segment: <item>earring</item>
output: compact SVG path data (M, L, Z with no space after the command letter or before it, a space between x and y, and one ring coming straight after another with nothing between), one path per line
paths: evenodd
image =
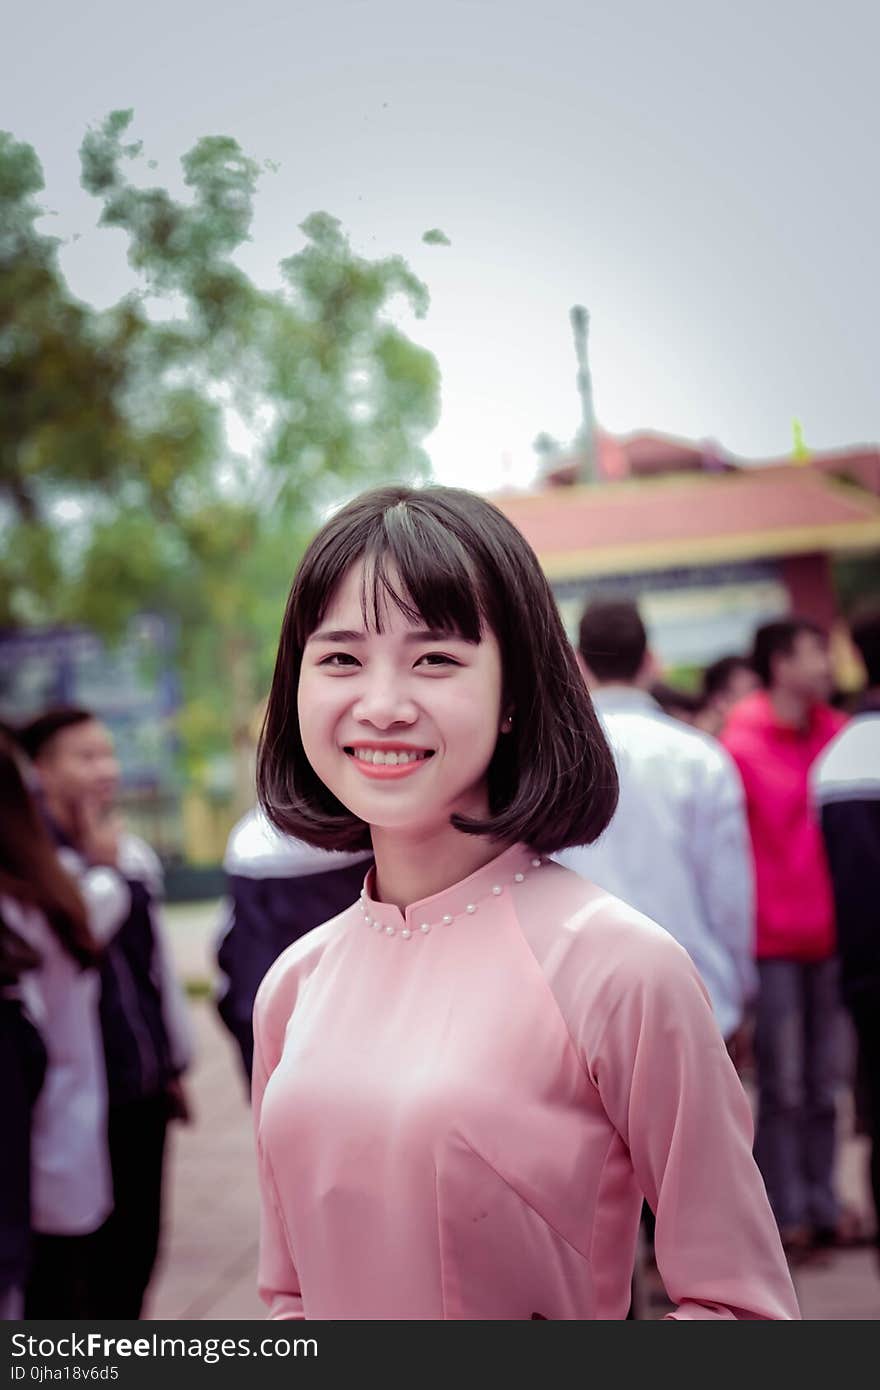
M507 733L511 731L513 722L513 719L512 715L506 715L502 723L501 728L501 733Z

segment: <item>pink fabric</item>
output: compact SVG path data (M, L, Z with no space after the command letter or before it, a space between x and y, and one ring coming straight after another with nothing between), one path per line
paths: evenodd
M755 864L757 906L756 957L817 961L831 956L836 948L833 896L820 824L810 804L808 777L813 762L847 720L844 715L825 705L814 706L809 727L805 732L779 722L767 692L759 691L734 706L721 739L736 762L744 784Z
M798 1318L799 1312L774 1222L753 1156L751 1111L715 1024L707 995L685 951L661 928L565 868L515 846L459 885L400 912L369 897L297 942L277 960L262 984L255 1007L254 1107L262 1204L259 1289L273 1319L619 1319L627 1312L643 1190L657 1211L657 1261L679 1318Z

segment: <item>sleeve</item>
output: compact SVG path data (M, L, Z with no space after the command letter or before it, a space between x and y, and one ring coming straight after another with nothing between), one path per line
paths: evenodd
M127 919L131 909L131 894L123 876L110 866L98 866L88 867L75 851L63 847L58 850L58 857L66 871L77 880L77 884L86 907L89 927L95 941L103 947L113 938Z
M742 782L735 763L725 750L713 750L713 762L706 768L698 803L695 807L691 848L692 862L709 928L713 937L727 952L735 969L740 991L740 1005L743 1012L757 994L757 972L754 960L755 906L754 864Z
M752 1151L752 1113L715 1022L705 990L686 952L665 934L640 943L616 969L611 980L612 1002L589 1064L607 1114L628 1147L636 1179L656 1216L655 1245L658 1267L670 1299L678 1306L668 1317L676 1319L798 1319L800 1314L775 1222Z
M183 988L176 972L159 904L151 900L150 910L154 939L154 957L161 999L162 1016L168 1040L171 1065L176 1074L181 1074L191 1065L194 1051L192 1025L188 1006Z
M102 946L106 945L116 934L127 919L132 907L129 887L117 872L110 868L96 867L86 871L78 883L86 906L89 925L95 940Z
M258 1285L259 1296L267 1307L269 1320L305 1320L300 1286L269 1160L262 1143L261 1120L265 1087L278 1058L277 1050L268 1043L268 1016L272 1008L271 977L258 993L254 1013L254 1059L252 1085L252 1108L256 1146L260 1210Z

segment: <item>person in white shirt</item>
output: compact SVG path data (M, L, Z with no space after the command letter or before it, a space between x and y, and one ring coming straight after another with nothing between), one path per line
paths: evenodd
M754 875L742 786L732 759L716 741L665 715L647 691L657 672L637 605L627 600L596 600L586 606L579 629L579 660L597 710L614 752L620 780L620 802L610 825L594 844L563 851L558 860L656 920L688 951L707 988L720 1029L734 1057L748 1005L757 988L753 957Z
M114 1208L96 1236L91 1275L91 1317L137 1319L140 1315L160 1247L166 1139L169 1120L190 1118L182 1078L191 1057L191 1036L185 1000L173 970L162 921L162 869L153 849L126 829L115 808L121 772L110 732L91 710L56 706L18 730L18 742L32 762L38 780L44 818L59 852L82 882L100 866L126 900L122 919L105 943L100 965L100 1014L108 1097L108 1136Z

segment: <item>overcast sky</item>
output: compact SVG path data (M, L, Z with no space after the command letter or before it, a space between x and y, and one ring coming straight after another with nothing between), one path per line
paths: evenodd
M615 433L647 428L718 441L735 452L761 457L788 451L796 415L812 448L880 440L880 244L877 73L880 8L873 0L664 0L531 0L323 0L154 0L149 4L32 0L7 14L0 68L0 126L34 145L44 165L53 231L84 234L63 253L72 289L94 302L109 303L130 285L119 238L93 230L97 206L78 189L77 149L85 129L115 107L135 107L135 133L170 182L180 155L202 134L230 133L250 155L281 164L262 181L247 268L262 284L275 284L277 261L302 244L296 224L318 207L338 215L359 251L402 254L430 286L429 318L406 328L437 354L443 377L443 416L428 444L439 480L483 487L527 479L535 466L531 443L541 429L569 440L580 419L568 311L576 301L589 306L595 400L600 423ZM423 231L444 228L452 246L423 246Z

